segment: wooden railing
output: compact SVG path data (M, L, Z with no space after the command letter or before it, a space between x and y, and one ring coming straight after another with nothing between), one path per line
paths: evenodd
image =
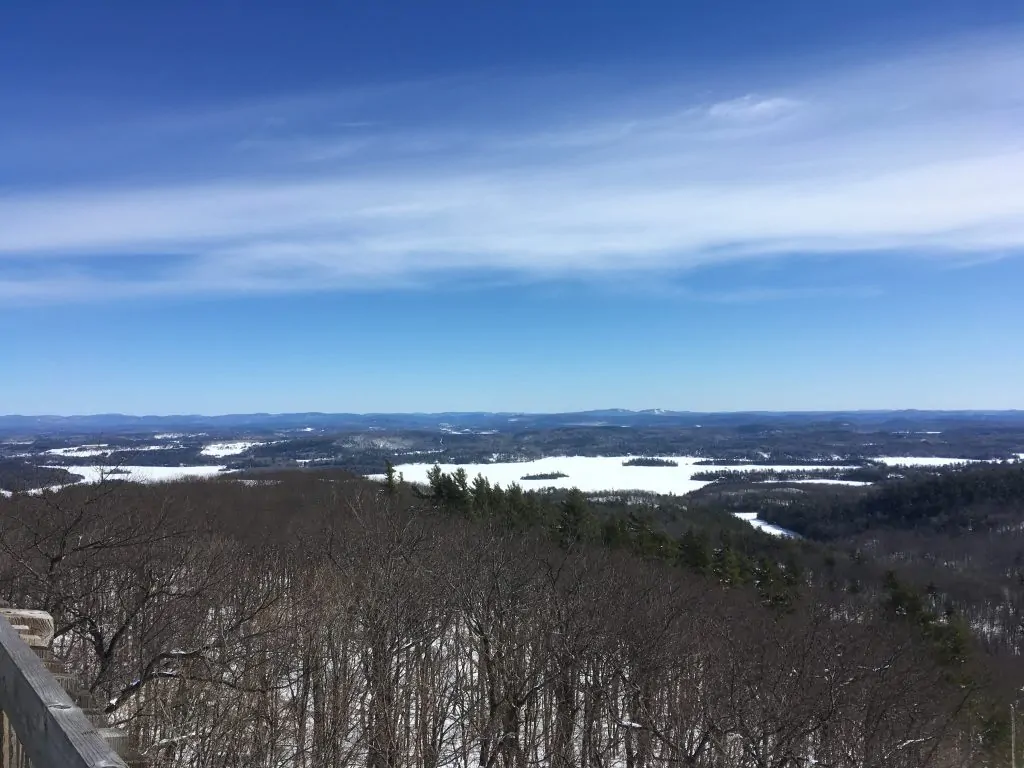
M105 728L105 720L98 710L88 714L72 696L78 692L77 676L68 673L52 658L53 619L45 612L0 608L0 735L0 767L8 768L124 768L143 765L136 758L126 762L117 752L128 753L128 737L121 729Z

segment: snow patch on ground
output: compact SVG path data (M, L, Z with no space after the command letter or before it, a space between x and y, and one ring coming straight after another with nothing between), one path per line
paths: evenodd
M202 455L221 458L219 457L238 455L250 449L250 448L264 444L263 442L240 441L232 442L213 443L206 446L200 452Z

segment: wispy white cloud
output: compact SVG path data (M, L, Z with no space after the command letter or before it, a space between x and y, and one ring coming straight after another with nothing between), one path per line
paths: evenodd
M0 192L0 301L207 292L301 291L413 282L459 273L492 271L538 277L672 270L796 252L846 253L906 249L960 259L1024 249L1024 93L1024 46L1005 41L956 45L842 71L687 100L663 86L644 98L623 91L591 89L568 114L556 100L527 101L533 87L520 85L504 95L461 83L458 113L444 92L445 111L433 103L444 83L388 89L355 100L303 99L188 121L188 141L180 146L183 164L196 155L219 158L211 171L196 168L169 183L167 172L106 173L102 185L91 175L41 191L31 177ZM505 102L513 97L526 99L519 119ZM158 256L163 267L152 275L145 265ZM93 269L116 257L117 270ZM221 144L243 151L218 153Z
M761 98L748 94L743 96L714 103L707 108L707 112L710 117L731 120L754 121L771 120L795 112L800 106L800 102L790 98L782 97L775 97Z

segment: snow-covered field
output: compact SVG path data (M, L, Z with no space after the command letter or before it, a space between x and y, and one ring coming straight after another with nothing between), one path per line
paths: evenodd
M836 467L808 466L752 466L748 464L724 466L696 465L701 457L685 456L658 457L678 462L676 467L622 466L629 456L597 457L549 457L527 462L500 462L485 464L440 464L441 472L450 473L462 468L471 479L481 474L493 484L504 486L517 482L524 490L536 490L546 488L577 488L586 492L613 491L643 491L652 493L682 495L709 485L712 481L691 479L694 474L709 471L804 471ZM395 468L409 482L425 484L432 463L401 464ZM522 480L525 475L545 474L563 472L567 477L551 480Z
M206 446L200 451L202 455L221 458L240 454L253 447L264 444L262 442L238 441L236 442L229 442L213 443Z

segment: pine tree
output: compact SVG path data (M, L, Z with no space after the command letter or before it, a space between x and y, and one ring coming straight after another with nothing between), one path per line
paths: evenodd
M714 554L712 566L712 570L717 579L722 583L731 586L740 585L744 580L740 560L737 554L730 546L723 544Z
M386 469L385 473L386 479L386 488L389 496L394 496L397 492L397 486L396 471L394 465L390 460L386 460Z
M584 495L578 488L572 488L561 504L559 518L556 525L556 537L561 547L565 549L571 548L589 537L592 520L592 514Z
M474 480L471 491L472 505L472 510L475 517L488 517L491 513L492 490L490 484L482 474L478 474Z
M712 563L712 558L708 536L702 531L698 533L689 528L680 538L679 545L679 563L694 572L702 574L709 573Z

